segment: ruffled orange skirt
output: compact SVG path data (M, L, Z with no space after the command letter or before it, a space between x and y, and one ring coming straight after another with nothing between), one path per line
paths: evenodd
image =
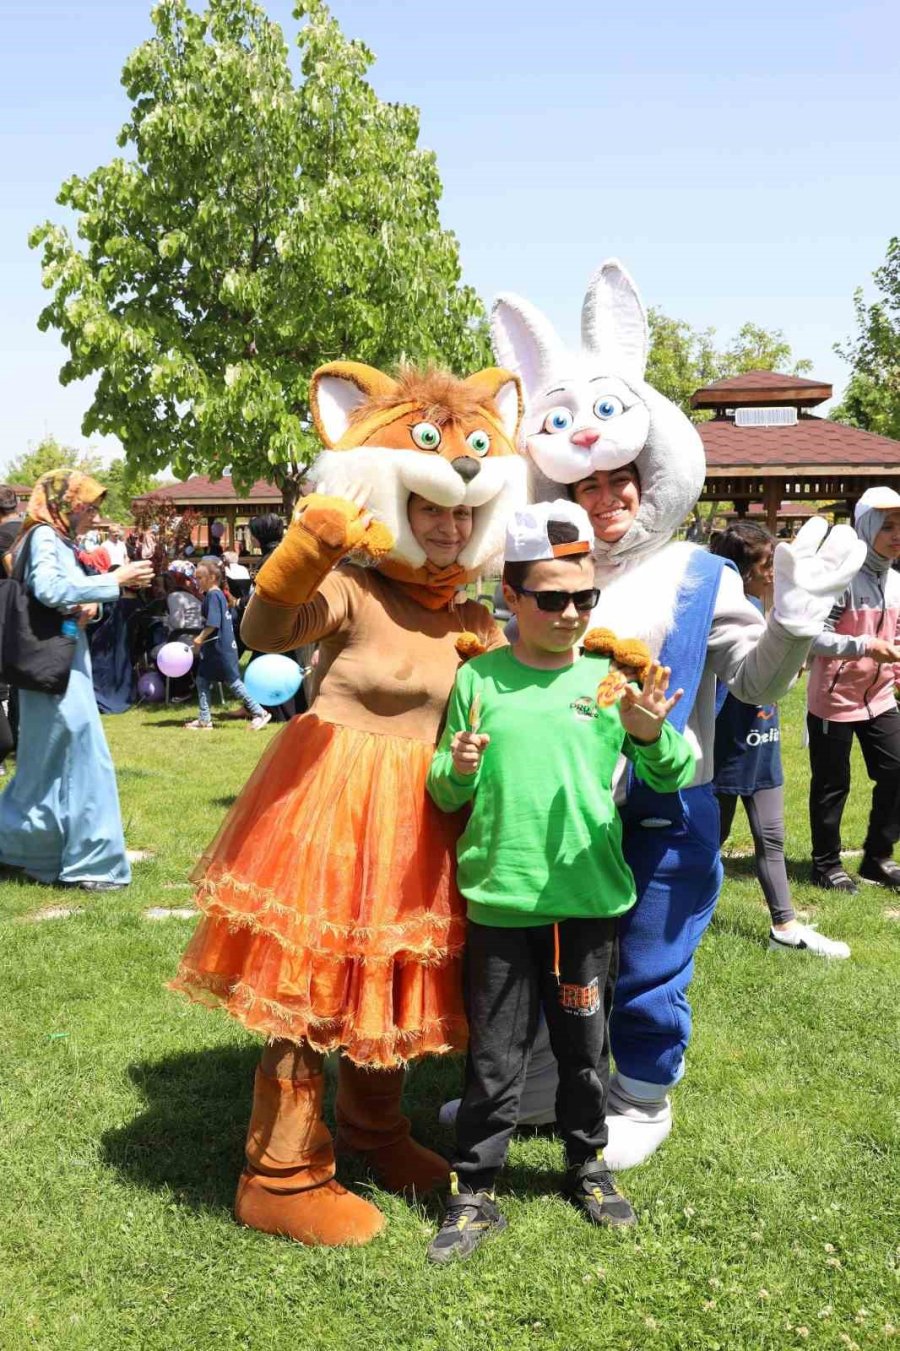
M462 821L437 810L424 789L433 748L421 741L367 733L330 724L309 713L290 722L269 747L193 875L203 916L171 986L196 1000L221 1005L247 1027L271 1037L305 1042L322 1051L342 1048L355 1062L388 1068L425 1053L462 1049L466 1038L460 968L464 937L464 905L455 885L455 847Z

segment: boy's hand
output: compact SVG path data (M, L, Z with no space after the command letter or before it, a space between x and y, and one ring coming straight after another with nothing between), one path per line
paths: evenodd
M648 670L641 690L629 685L624 688L618 707L621 721L626 732L636 741L646 744L654 743L660 736L662 723L684 694L680 688L671 697L666 698L671 670L653 661Z
M483 734L467 731L458 731L453 737L450 749L454 768L458 774L469 776L477 773L484 748L489 744L490 738L487 734Z

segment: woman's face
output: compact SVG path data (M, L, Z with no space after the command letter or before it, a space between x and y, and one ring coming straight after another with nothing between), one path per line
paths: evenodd
M878 554L887 559L896 560L900 555L900 509L884 511L884 522L874 540L873 547Z
M744 580L744 587L746 594L764 600L773 583L774 573L774 549L770 547L765 554L752 565Z
M70 512L71 532L76 536L84 533L92 527L98 517L98 508L94 505L84 505L75 508Z
M442 507L414 493L409 498L407 510L408 518L414 538L424 551L429 562L439 567L448 567L456 562L460 553L470 538L473 526L472 508L468 506Z
M634 465L627 465L612 471L598 470L576 484L573 489L575 501L585 509L591 520L596 540L608 544L615 544L624 537L635 518L640 506L640 485Z

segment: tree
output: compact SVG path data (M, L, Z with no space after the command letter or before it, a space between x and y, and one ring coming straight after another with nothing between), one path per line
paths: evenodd
M753 370L777 370L799 375L811 369L809 360L794 360L791 348L781 330L767 330L750 322L744 323L727 348L718 351L714 343L715 329L694 330L686 321L673 319L652 307L648 315L650 342L647 367L647 381L676 403L695 421L705 420L708 414L691 410L690 397L695 391L718 380Z
M56 200L76 212L81 248L62 227L48 222L33 231L30 244L42 247L43 285L55 293L38 326L58 328L71 356L60 371L63 383L98 373L99 383L83 429L119 436L131 466L153 471L170 464L181 479L196 471L218 476L229 468L240 487L262 476L278 481L290 505L316 444L308 420L308 376L322 361L351 356L383 367L405 358L468 371L490 360L484 311L473 289L461 285L457 240L439 224L441 186L433 154L417 147L419 116L415 107L380 102L365 77L374 56L361 42L347 40L322 0L296 0L301 79L295 84L281 31L252 0L211 0L204 14L193 13L185 0L162 0L151 13L155 34L126 60L122 80L133 106L118 143L133 153L65 183Z
M885 262L872 274L881 297L867 306L861 288L854 293L854 306L857 328L857 335L843 344L835 344L835 351L852 365L853 371L841 404L831 413L833 419L887 436L900 438L900 239L894 237L889 242Z
M8 482L31 487L45 473L64 468L77 469L94 477L102 478L102 460L92 452L83 452L63 445L51 436L46 436L35 446L8 463L4 476Z
M115 459L96 476L107 488L107 494L103 506L103 515L109 519L125 523L132 519L132 499L150 492L171 482L170 478L160 477L130 466L125 458Z

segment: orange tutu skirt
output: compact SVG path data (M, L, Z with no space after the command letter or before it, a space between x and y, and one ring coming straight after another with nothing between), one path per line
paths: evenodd
M455 883L455 848L462 821L437 810L424 789L433 749L425 742L367 733L330 724L309 713L291 721L269 747L193 874L202 918L171 986L198 1001L221 1005L247 1027L271 1037L306 1042L323 1052L341 1047L357 1063L388 1068L425 1053L463 1049L466 1037L460 971L466 913Z

